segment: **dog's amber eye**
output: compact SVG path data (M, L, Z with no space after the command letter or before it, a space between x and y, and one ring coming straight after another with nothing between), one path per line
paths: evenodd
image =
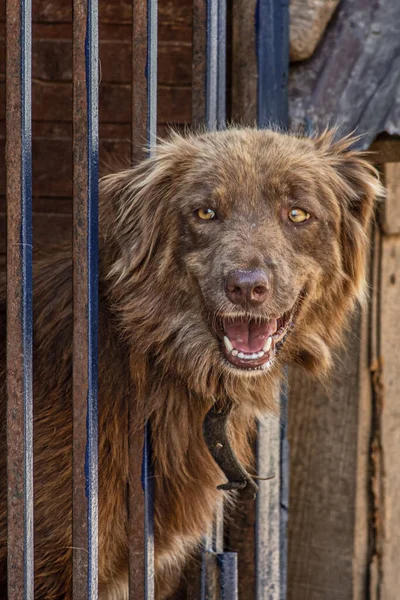
M201 208L196 211L199 218L203 220L210 220L216 218L216 214L215 213L212 209L206 208Z
M311 215L307 212L304 210L300 208L293 208L289 211L288 216L289 220L295 223L302 223L310 219Z

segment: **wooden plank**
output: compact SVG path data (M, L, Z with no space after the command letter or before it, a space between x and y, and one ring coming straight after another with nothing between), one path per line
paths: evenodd
M374 478L375 552L373 589L371 591L371 598L393 600L397 598L400 585L399 557L400 553L400 480L397 461L400 451L400 385L398 353L400 346L400 305L398 300L400 291L400 237L396 235L383 235L381 247L380 278L380 306L378 328L378 348L379 352L374 382L376 401L376 443L374 447L374 461L375 467ZM390 234L398 234L399 215L397 201L400 192L399 175L399 164L385 165L385 176L388 194L384 214L384 231Z
M255 500L240 503L232 509L227 511L227 527L226 544L227 548L235 551L238 555L238 567L239 575L238 588L240 600L254 600L255 580L255 562L254 558L255 552Z
M32 67L32 77L42 81L61 82L70 82L72 78L72 43L70 39L38 39L33 42ZM168 86L173 85L181 86L190 85L191 81L191 45L172 42L159 43L158 59L160 75L159 84ZM129 35L119 40L104 40L100 44L101 78L102 83L130 83L131 75L131 45ZM5 41L0 43L0 74L4 74ZM130 33L125 26L126 34Z
M400 162L392 162L384 164L384 178L386 189L386 199L385 199L382 223L383 230L385 234L399 234L400 232Z
M366 323L359 310L353 318L344 340L346 349L340 352L328 387L312 381L295 368L290 370L289 439L291 451L289 541L288 574L288 600L309 600L314 597L326 600L348 600L353 598L353 565L357 510L363 510L363 499L357 496L358 481L357 466L366 464L359 457L359 414L362 409L360 381L361 372L368 382L368 368L361 350L367 344L368 336ZM360 552L357 547L357 568L362 570ZM363 440L365 453L366 435L364 431Z
M32 109L33 119L40 121L59 121L64 122L71 121L72 84L68 83L58 83L36 81L32 84L32 96L33 102ZM191 88L187 86L178 87L164 86L158 86L159 108L158 119L159 123L189 123L191 119ZM121 84L109 84L105 83L100 86L100 118L102 122L130 123L131 89L129 85ZM0 119L5 119L5 106L4 102L5 84L0 82Z
M398 300L400 291L400 237L382 237L381 305L380 340L383 394L382 403L380 407L380 461L382 465L381 482L382 491L381 516L380 525L382 529L381 566L379 570L380 578L378 583L379 597L388 600L396 600L400 586L400 571L399 567L400 545L400 481L397 457L400 452L400 409L399 405L400 389L398 350L400 346L400 305Z
M50 213L46 214L33 214L32 222L33 226L33 238L35 250L49 250L53 248L58 247L62 244L71 243L72 235L72 226L71 215ZM6 221L4 213L0 213L0 254L4 255L6 251Z
M369 278L371 291L368 305L361 312L361 329L363 336L360 342L360 361L358 407L357 454L355 508L355 524L353 554L353 600L364 600L369 597L369 587L371 554L372 550L371 534L371 441L373 434L373 399L371 381L371 365L375 362L376 344L376 322L378 311L378 288L376 284L379 276L380 260L380 235L379 228L375 227L371 237L372 243L371 260Z
M281 480L280 473L280 418L271 416L258 423L257 458L258 467L262 466L265 471L258 471L262 477L272 478L265 481L261 480L258 482L259 488L256 501L257 507L255 550L256 564L256 576L255 599L260 600L279 600L281 596L280 592L281 584L280 567L281 563L280 548L280 484Z
M33 14L34 22L63 23L68 23L72 22L72 3L68 0L57 0L57 2L50 2L47 0L33 0ZM159 18L160 22L173 22L183 25L191 26L191 0L160 0L159 7ZM123 23L130 24L132 20L132 4L131 0L103 0L99 6L99 20L104 22ZM6 0L0 0L0 17L5 14L5 4Z

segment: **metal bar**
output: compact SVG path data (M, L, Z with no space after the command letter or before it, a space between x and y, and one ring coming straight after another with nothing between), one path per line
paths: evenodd
M98 187L98 0L74 0L73 47L73 128L74 183L73 260L74 269L73 280L74 297L73 302L74 317L73 334L73 600L96 599L98 591L98 392L97 388L98 367Z
M154 482L152 473L150 429L150 423L143 423L143 427L135 430L136 419L134 398L132 398L129 415L130 426L129 447L129 480L130 484L129 499L129 600L153 600L155 591L154 586ZM157 0L152 0L133 0L132 5L132 165L144 159L155 145L157 132Z
M283 127L287 127L288 119L288 102L287 85L289 60L288 59L288 0L258 0L256 16L256 37L258 72L258 126L263 128L272 125Z
M217 129L221 130L226 127L226 54L227 32L226 19L227 21L227 11L226 0L218 0L218 34L217 41L218 45L217 52L218 67L217 90Z
M218 560L221 576L221 600L238 600L238 577L237 552L226 552L218 555Z
M258 425L259 432L257 446L257 472L267 476L275 473L275 478L269 481L261 481L256 506L256 594L257 600L283 600L286 596L286 566L289 464L289 449L286 435L287 431L287 389L285 384L280 397L280 418L272 418ZM287 0L259 0L256 15L256 36L258 81L257 106L259 127L277 126L286 128L288 124L288 100L287 85L289 61L288 6Z
M193 26L192 49L192 126L196 127L204 123L206 110L206 54L205 50L207 41L207 4L206 0L193 0Z
M218 19L219 13L218 0L207 0L207 14L206 37L206 102L205 123L208 130L214 130L217 128L218 111L218 80L219 76L218 71L219 64L218 55Z
M258 473L268 477L275 475L273 479L266 481L260 480L256 503L256 546L255 550L256 572L256 600L279 600L280 596L280 463L280 420L276 417L271 417L263 422L259 422L258 427L257 456Z
M34 599L33 535L33 447L32 424L32 213L31 90L31 0L9 0L6 4L6 182L7 206L7 403L8 549L8 598Z
M193 0L193 54L192 77L192 121L194 126L204 124L207 130L223 129L226 124L226 0ZM223 552L224 518L223 505L222 501L215 514L212 529L205 538L203 544L201 576L201 588L200 595L202 599L213 600L220 597L220 573L217 555Z
M132 0L132 113L132 163L135 164L146 156L145 144L151 147L155 145L157 132L157 0Z

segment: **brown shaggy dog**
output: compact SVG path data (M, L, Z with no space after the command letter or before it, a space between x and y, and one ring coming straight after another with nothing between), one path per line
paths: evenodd
M382 192L375 171L360 153L349 151L351 140L334 143L330 132L312 140L264 130L236 129L185 137L175 135L158 146L154 156L133 168L101 180L99 398L99 573L101 598L127 598L127 563L128 397L134 395L139 423L144 416L151 422L155 483L155 527L157 598L163 598L170 592L185 558L200 542L224 493L216 489L225 479L208 452L202 437L202 420L214 402L234 405L230 423L231 442L239 458L249 466L249 439L255 416L273 411L282 365L293 360L318 375L326 372L331 362L331 350L339 342L346 315L363 292L368 229L375 199ZM34 277L34 434L36 599L71 598L71 426L72 272L70 252L61 251L36 262ZM0 582L6 579L6 467L5 435L3 427L0 442ZM5 278L0 285L0 325L1 423L5 423Z

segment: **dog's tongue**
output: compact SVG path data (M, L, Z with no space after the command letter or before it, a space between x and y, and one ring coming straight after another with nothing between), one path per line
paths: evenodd
M275 318L261 324L256 322L255 320L245 321L239 319L234 321L230 320L224 321L224 329L225 335L229 338L235 349L244 352L257 352L261 350L268 337L276 332L277 322Z

